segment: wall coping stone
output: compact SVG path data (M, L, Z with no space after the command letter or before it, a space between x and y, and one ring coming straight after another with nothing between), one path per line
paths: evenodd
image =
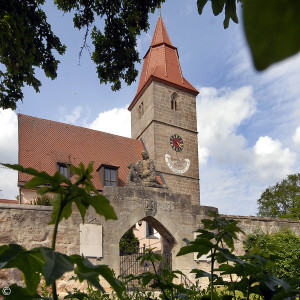
M0 203L0 209L10 209L27 210L45 211L52 211L52 206L44 206L38 205L20 204L12 204Z
M228 218L235 219L254 220L258 221L273 222L294 223L296 223L300 224L300 220L289 219L279 218L266 217L250 216L245 216L229 215L221 214L220 216L225 218L228 219Z

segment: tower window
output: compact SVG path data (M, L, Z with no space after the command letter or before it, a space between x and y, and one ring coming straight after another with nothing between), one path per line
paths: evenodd
M142 102L138 107L138 113L140 119L144 114L144 103Z
M176 111L178 110L178 102L177 104L178 95L177 93L173 93L171 96L171 110Z

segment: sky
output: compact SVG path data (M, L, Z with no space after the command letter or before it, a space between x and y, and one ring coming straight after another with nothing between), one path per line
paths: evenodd
M172 43L177 47L183 75L200 92L197 98L197 116L199 155L200 189L200 204L218 207L220 213L232 215L257 215L257 201L264 190L285 178L289 173L300 173L300 54L269 67L266 71L258 72L254 69L243 30L241 13L239 14L240 24L231 23L228 29L223 28L223 15L215 17L208 2L201 17L197 11L196 0L166 0L162 7L161 13ZM16 111L0 109L0 162L18 163L17 113L86 127L130 137L130 114L127 108L136 94L138 80L130 86L123 85L121 90L117 92L111 91L110 85L100 85L95 68L87 50L79 60L79 53L83 40L84 32L73 28L71 15L57 12L52 2L47 0L45 7L48 18L54 32L67 47L67 52L60 60L57 79L52 81L44 76L40 70L36 71L43 84L38 95L31 87L24 87L24 102L18 102ZM17 182L17 174L0 166L0 198L14 199L18 193ZM150 15L150 30L138 37L137 48L142 59L149 47L158 15L157 11ZM142 63L136 66L140 72Z

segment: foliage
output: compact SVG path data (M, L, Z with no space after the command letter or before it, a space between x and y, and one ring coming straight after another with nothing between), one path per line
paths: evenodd
M41 83L35 74L35 68L41 68L47 76L54 80L57 76L58 61L52 51L56 50L60 55L64 54L66 48L52 31L42 6L46 0L0 0L0 107L16 109L16 102L23 99L22 86L27 85L32 86L38 93ZM139 61L136 45L136 38L142 31L146 31L149 27L148 16L163 0L155 0L133 1L129 0L115 1L106 1L56 0L54 2L58 9L66 13L70 12L74 13L74 27L80 29L85 28L86 32L81 51L87 47L86 40L90 32L94 47L92 58L95 63L100 83L112 83L112 89L118 91L121 87L121 80L124 80L127 84L131 84L137 76L137 71L134 64ZM104 19L104 29L99 29L97 19Z
M52 295L54 300L58 299L56 288L56 280L60 278L64 273L73 271L80 282L85 280L99 290L103 290L98 278L100 274L112 287L116 291L117 295L121 295L123 288L121 282L116 279L111 269L105 265L93 265L85 257L78 255L73 255L69 256L55 251L57 232L59 223L63 218L67 219L71 216L73 203L76 205L80 213L83 224L87 208L91 205L98 214L103 216L106 220L110 219L115 220L117 217L112 207L107 199L96 190L91 181L93 168L93 164L91 162L86 169L81 162L78 167L71 166L71 171L76 175L75 184L58 172L51 176L45 172L40 172L31 168L24 168L20 165L13 165L5 164L5 166L30 175L33 177L24 185L27 187L37 189L40 195L44 195L48 193L53 193L57 195L50 201L53 208L50 224L54 224L52 243L52 248L42 247L27 250L19 245L13 244L0 246L0 269L18 268L24 274L25 288L17 287L15 284L11 286L12 293L8 296L10 300L40 298L37 291L43 275L47 286L52 285ZM76 299L76 297L71 295L70 298Z
M280 231L269 235L264 233L259 229L250 234L245 242L245 249L249 252L267 257L271 254L275 254L275 257L270 265L266 270L267 271L274 274L282 279L289 280L294 278L298 278L298 282L300 285L300 270L299 266L300 250L300 238L295 235L288 227Z
M37 93L42 83L35 77L35 68L39 67L43 70L46 76L52 79L57 78L57 67L59 62L54 56L53 51L56 50L61 56L65 51L65 46L61 44L59 38L52 32L51 27L47 21L45 12L40 8L45 0L1 0L0 3L0 95L0 107L16 109L16 101L23 99L22 86L27 85L32 86Z
M231 18L233 22L238 23L238 18L236 10L236 4L240 2L243 2L243 0L211 0L212 10L215 16L219 15L223 10L224 8L225 14L225 18L223 23L225 30L229 25L230 20ZM208 1L209 0L197 0L197 5L199 14L201 15L204 7Z
M258 215L261 216L276 217L283 218L300 219L300 173L296 174L288 175L287 179L282 180L281 182L272 187L267 188L262 194L260 198L257 202L258 204Z
M51 200L54 198L46 194L45 195L37 196L35 200L30 202L30 204L34 205L51 206Z
M188 246L182 247L177 255L184 255L190 253L196 252L198 258L208 253L211 260L211 272L209 273L202 270L195 269L191 272L196 274L196 278L204 277L208 277L210 281L210 285L208 294L211 299L229 299L236 298L237 291L241 292L248 300L251 295L262 297L265 299L282 299L290 295L299 293L290 284L270 273L265 272L267 266L271 260L259 255L249 253L240 257L233 254L234 246L234 242L237 238L237 233L242 233L241 229L237 226L237 222L233 220L228 220L212 212L213 220L202 220L203 228L197 231L199 234L194 241L190 241L186 240ZM222 286L226 288L225 294L221 297L218 296L216 286ZM230 281L227 281L223 276L230 275ZM233 292L233 296L230 296L229 292Z
M120 248L120 255L124 254L137 253L139 249L139 242L138 238L134 235L133 231L133 227L131 227L122 237L120 240L119 246Z
M84 222L86 210L91 206L106 219L116 219L116 215L108 200L97 192L91 181L92 163L86 168L81 164L77 167L71 166L72 172L76 175L75 184L58 172L51 176L44 172L40 172L31 168L24 168L19 165L8 165L4 166L32 175L32 179L25 184L30 188L38 188L39 194L55 193L56 197L51 200L52 209L52 216L50 224L54 224L52 243L52 248L40 247L28 250L17 244L13 244L0 246L0 269L18 268L23 274L25 284L22 288L13 283L10 287L12 294L3 297L10 300L29 299L39 299L58 300L56 288L56 282L64 273L72 271L75 275L74 280L86 281L90 287L84 292L77 289L67 295L64 299L80 299L84 300L97 299L139 299L143 300L160 299L168 300L179 299L242 299L256 299L260 297L264 299L285 299L289 297L299 296L299 272L299 238L296 242L298 262L294 269L283 270L289 272L295 272L288 277L282 272L282 277L290 282L288 282L274 275L272 262L276 256L265 251L256 252L252 248L245 255L240 257L233 254L234 246L239 234L243 233L235 220L229 220L215 213L211 213L211 219L202 219L203 227L196 231L198 235L194 241L185 240L188 245L181 248L177 255L180 256L196 252L198 258L207 253L211 261L211 268L210 273L200 269L194 269L190 272L198 279L202 277L209 277L210 284L207 290L201 290L199 285L188 286L180 282L179 277L186 277L181 271L172 271L167 266L158 270L156 262L162 262L161 256L148 249L138 259L143 265L146 261L152 265L153 272L147 272L134 276L132 274L125 278L125 282L115 278L114 272L107 265L94 265L81 255L67 255L55 251L57 230L60 220L69 218L72 212L72 203L76 205ZM111 295L106 294L98 279L100 275L111 285L115 292ZM292 240L288 232L275 239L278 243L284 244ZM140 286L135 286L132 293L126 292L125 285L137 281ZM278 265L280 272L286 265ZM48 290L49 285L52 289L51 297ZM150 285L151 291L147 291L145 287ZM160 291L159 295L153 291ZM260 250L264 248L259 244ZM272 247L266 246L270 251ZM38 291L41 284L41 292ZM228 282L226 275L230 278Z
M243 23L246 36L251 52L254 63L257 70L263 70L272 64L299 52L300 48L300 27L297 13L300 8L300 2L287 0L279 1L267 0L263 1L257 0L211 0L212 10L215 15L219 15L223 10L225 11L224 28L228 28L230 19L238 24L238 19L236 11L236 7L239 2L242 2L243 19ZM209 0L197 0L198 12L202 15L203 8Z
M250 47L255 67L259 70L263 70L273 63L284 59L300 51L300 33L299 18L297 13L300 9L300 1L295 1L283 0L279 1L267 0L262 1L258 0L253 0L249 1L244 1L243 14L244 28L248 43Z
M121 89L121 80L130 85L136 78L138 74L134 64L140 61L136 47L137 36L149 28L148 15L166 0L145 0L141 1L133 0L111 1L53 0L58 9L66 13L74 13L74 28L85 29L85 37L80 51L80 55L85 48L90 49L87 45L87 39L90 35L94 48L91 55L96 67L100 83L111 83L114 91ZM66 47L52 31L42 6L46 0L0 0L0 107L16 109L16 102L23 99L22 89L25 85L32 86L38 93L41 83L34 72L40 67L48 78L55 79L59 62L52 53L56 51L61 55L65 54ZM237 3L242 2L244 26L247 39L252 53L255 66L259 70L265 69L271 64L286 58L298 52L300 48L300 30L297 13L300 8L300 1L277 1L268 0L264 1L256 0L247 1L243 0L211 0L213 15L218 15L225 11L224 28L228 28L230 20L238 24ZM201 15L208 0L197 0L198 13ZM99 28L99 24L104 24L103 28ZM97 21L102 18L102 22Z

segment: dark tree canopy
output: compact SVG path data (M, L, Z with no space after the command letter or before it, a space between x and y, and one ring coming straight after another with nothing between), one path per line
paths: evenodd
M16 109L16 102L23 99L22 89L24 85L32 86L38 93L41 83L35 74L35 68L42 68L46 76L54 80L57 76L57 69L59 61L55 58L54 52L57 51L60 55L64 54L66 47L62 45L58 37L52 32L51 27L47 20L43 7L45 0L0 0L0 107ZM148 15L165 0L145 0L141 1L121 0L55 0L54 2L59 10L74 13L74 27L80 29L85 28L87 37L90 31L94 47L92 58L95 63L100 83L112 83L112 89L117 90L121 88L121 79L130 84L134 81L138 73L135 67L135 63L140 61L136 48L136 37L149 28ZM95 24L95 18L103 18L105 22L104 28L99 29ZM86 45L84 39L82 47Z
M131 253L137 253L139 249L139 242L138 238L134 235L133 228L130 228L122 237L120 240L119 247L120 251L120 255L127 255Z
M62 45L58 37L53 34L51 27L47 22L45 12L40 8L44 1L42 0L0 0L0 107L16 109L16 101L23 99L22 87L26 84L33 87L38 93L41 83L35 76L35 68L38 67L42 68L46 76L52 79L57 78L57 68L59 61L54 58L53 49L62 55L65 51L65 46Z
M278 183L274 186L266 189L258 200L258 215L272 217L285 218L300 219L300 173L296 174L288 175L287 179L285 179Z
M137 36L149 28L148 15L166 0L53 0L58 9L66 13L74 13L74 27L80 29L85 28L86 32L81 51L86 47L86 38L90 35L93 42L92 59L96 65L97 72L100 83L111 83L114 91L121 89L121 80L130 85L136 78L138 74L134 64L140 61L136 47ZM16 102L23 99L22 89L25 85L32 86L38 93L41 83L35 74L35 68L41 68L47 77L55 80L59 61L55 58L55 52L63 56L66 48L52 31L43 8L44 0L0 0L0 108L9 108L16 109ZM197 0L198 14L202 14L204 6L209 2L214 15L224 14L224 28L228 28L230 20L238 24L237 5L242 2L244 26L245 32L250 48L255 66L259 70L263 70L273 63L281 60L298 52L300 48L300 28L298 18L298 12L300 8L300 1L284 0L280 1L268 0L263 1L259 0ZM104 23L103 29L96 25L98 19L103 19Z

